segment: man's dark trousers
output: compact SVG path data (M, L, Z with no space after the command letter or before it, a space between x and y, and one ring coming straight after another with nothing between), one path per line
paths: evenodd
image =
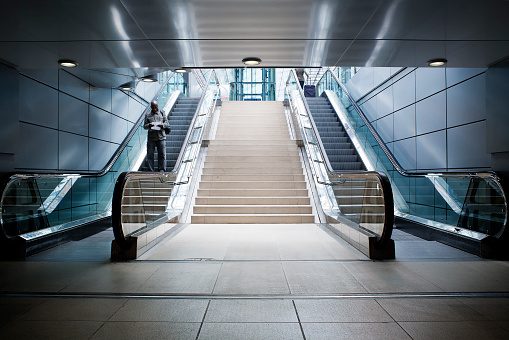
M166 171L166 142L163 138L163 140L150 141L149 139L147 142L147 160L149 171L154 171L154 153L156 146L158 153L158 171Z

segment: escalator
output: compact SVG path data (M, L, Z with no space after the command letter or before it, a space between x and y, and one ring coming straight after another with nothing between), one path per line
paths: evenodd
M139 118L115 153L102 170L95 172L72 173L10 174L3 178L1 184L0 217L0 249L2 258L22 258L65 242L83 238L105 229L111 227L111 210L113 190L118 177L122 172L139 170L145 156L147 133L143 128L144 114L151 108L147 100L145 109L140 114ZM159 107L170 110L176 99L186 87L182 76L172 72L163 72L159 79L161 87L152 100L158 101ZM175 120L177 143L181 145L187 131L181 132L185 124L189 122L188 118ZM185 105L187 111L189 105Z
M330 163L333 170L342 171L361 171L366 170L357 152L333 108L329 101L326 97L307 97L307 103L311 113Z
M312 99L309 108L312 114L312 120L317 119L316 127L322 137L324 148L332 166L337 156L333 147L325 147L331 137L344 138L343 130L320 130L321 121L325 115L335 116L340 123L331 118L327 118L328 123L343 126L366 169L383 173L389 177L394 192L394 213L397 226L417 236L430 240L435 240L483 257L507 257L507 233L508 213L506 196L501 178L494 172L446 172L442 173L408 172L402 168L357 104L349 94L346 88L329 69L317 85L317 93L326 98L332 109L327 109L323 99ZM321 102L320 109L327 112L316 114L312 108L317 102Z
M332 109L326 98L307 98L297 80L297 76L294 70L290 73L285 90L285 96L296 132L296 141L302 148L304 162L307 163L307 174L311 190L316 191L315 204L321 222L357 249L372 259L395 259L394 242L391 238L394 220L393 197L391 185L387 176L381 171L368 171L361 161L361 158L345 130Z

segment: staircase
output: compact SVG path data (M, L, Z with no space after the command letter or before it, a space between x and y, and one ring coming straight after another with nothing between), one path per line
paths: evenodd
M210 142L196 199L191 218L192 223L313 223L314 219L296 143L290 139L282 102L231 102L223 102L215 140Z
M342 171L359 171L366 170L358 155L356 150L341 123L328 99L324 97L318 97L316 98L306 98L310 110L314 121L319 133L323 145L333 170Z
M170 134L166 138L166 170L170 172L174 168L187 133L198 105L200 98L190 98L180 97L168 115L168 119L171 130ZM154 168L158 169L157 152L156 150L155 157ZM148 168L145 161L141 170L144 171L148 171Z

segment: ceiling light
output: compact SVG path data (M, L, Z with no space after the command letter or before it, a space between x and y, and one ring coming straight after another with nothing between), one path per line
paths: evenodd
M146 76L141 78L142 81L147 82L156 82L157 80L155 75L149 75L151 76Z
M175 72L178 73L187 73L188 71L187 69L179 68L180 69L176 69Z
M254 57L247 57L242 60L242 62L247 66L255 66L260 64L262 60L260 58Z
M130 81L130 82L125 83L119 86L118 89L126 91L132 91L136 87L136 83L134 81Z
M62 60L58 60L58 62L61 66L66 67L75 67L79 64L78 63L72 60L66 59L60 59Z
M441 58L435 58L437 59L432 59L427 61L427 64L432 67L436 67L445 65L447 63L447 59Z

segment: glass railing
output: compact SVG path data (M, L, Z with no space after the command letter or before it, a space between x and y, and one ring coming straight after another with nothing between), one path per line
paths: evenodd
M144 231L149 230L164 223L181 214L184 209L190 186L190 180L194 173L207 123L209 118L214 110L219 98L219 85L214 71L212 71L197 108L173 171L164 173L130 172L125 172L121 174L115 186L113 197L112 218L113 229L116 242L121 248L126 249L130 247L130 237Z
M385 174L374 171L344 172L335 172L330 165L303 93L297 80L295 72L291 71L286 86L285 96L298 123L309 162L315 185L322 208L325 214L351 227L361 229L377 239L376 247L381 249L385 247L391 238L394 215L391 186Z
M68 174L17 174L9 176L4 182L0 204L0 218L3 237L7 239L14 239L18 237L28 240L90 222L111 215L111 204L114 185L120 173L138 168L143 160L146 152L146 142L147 134L143 127L144 113L151 107L148 106L115 154L101 171L95 172ZM160 107L165 107L172 94L182 89L183 84L180 75L168 72L160 75L162 86L154 99L158 101Z
M329 99L368 170L373 170L387 174L391 182L394 194L395 214L400 217L472 238L481 239L487 235L499 237L503 234L508 219L507 214L507 203L504 191L499 177L494 172L472 173L447 172L443 173L408 172L400 165L348 92L344 85L340 83L335 74L327 72L317 85L319 94L324 93Z

